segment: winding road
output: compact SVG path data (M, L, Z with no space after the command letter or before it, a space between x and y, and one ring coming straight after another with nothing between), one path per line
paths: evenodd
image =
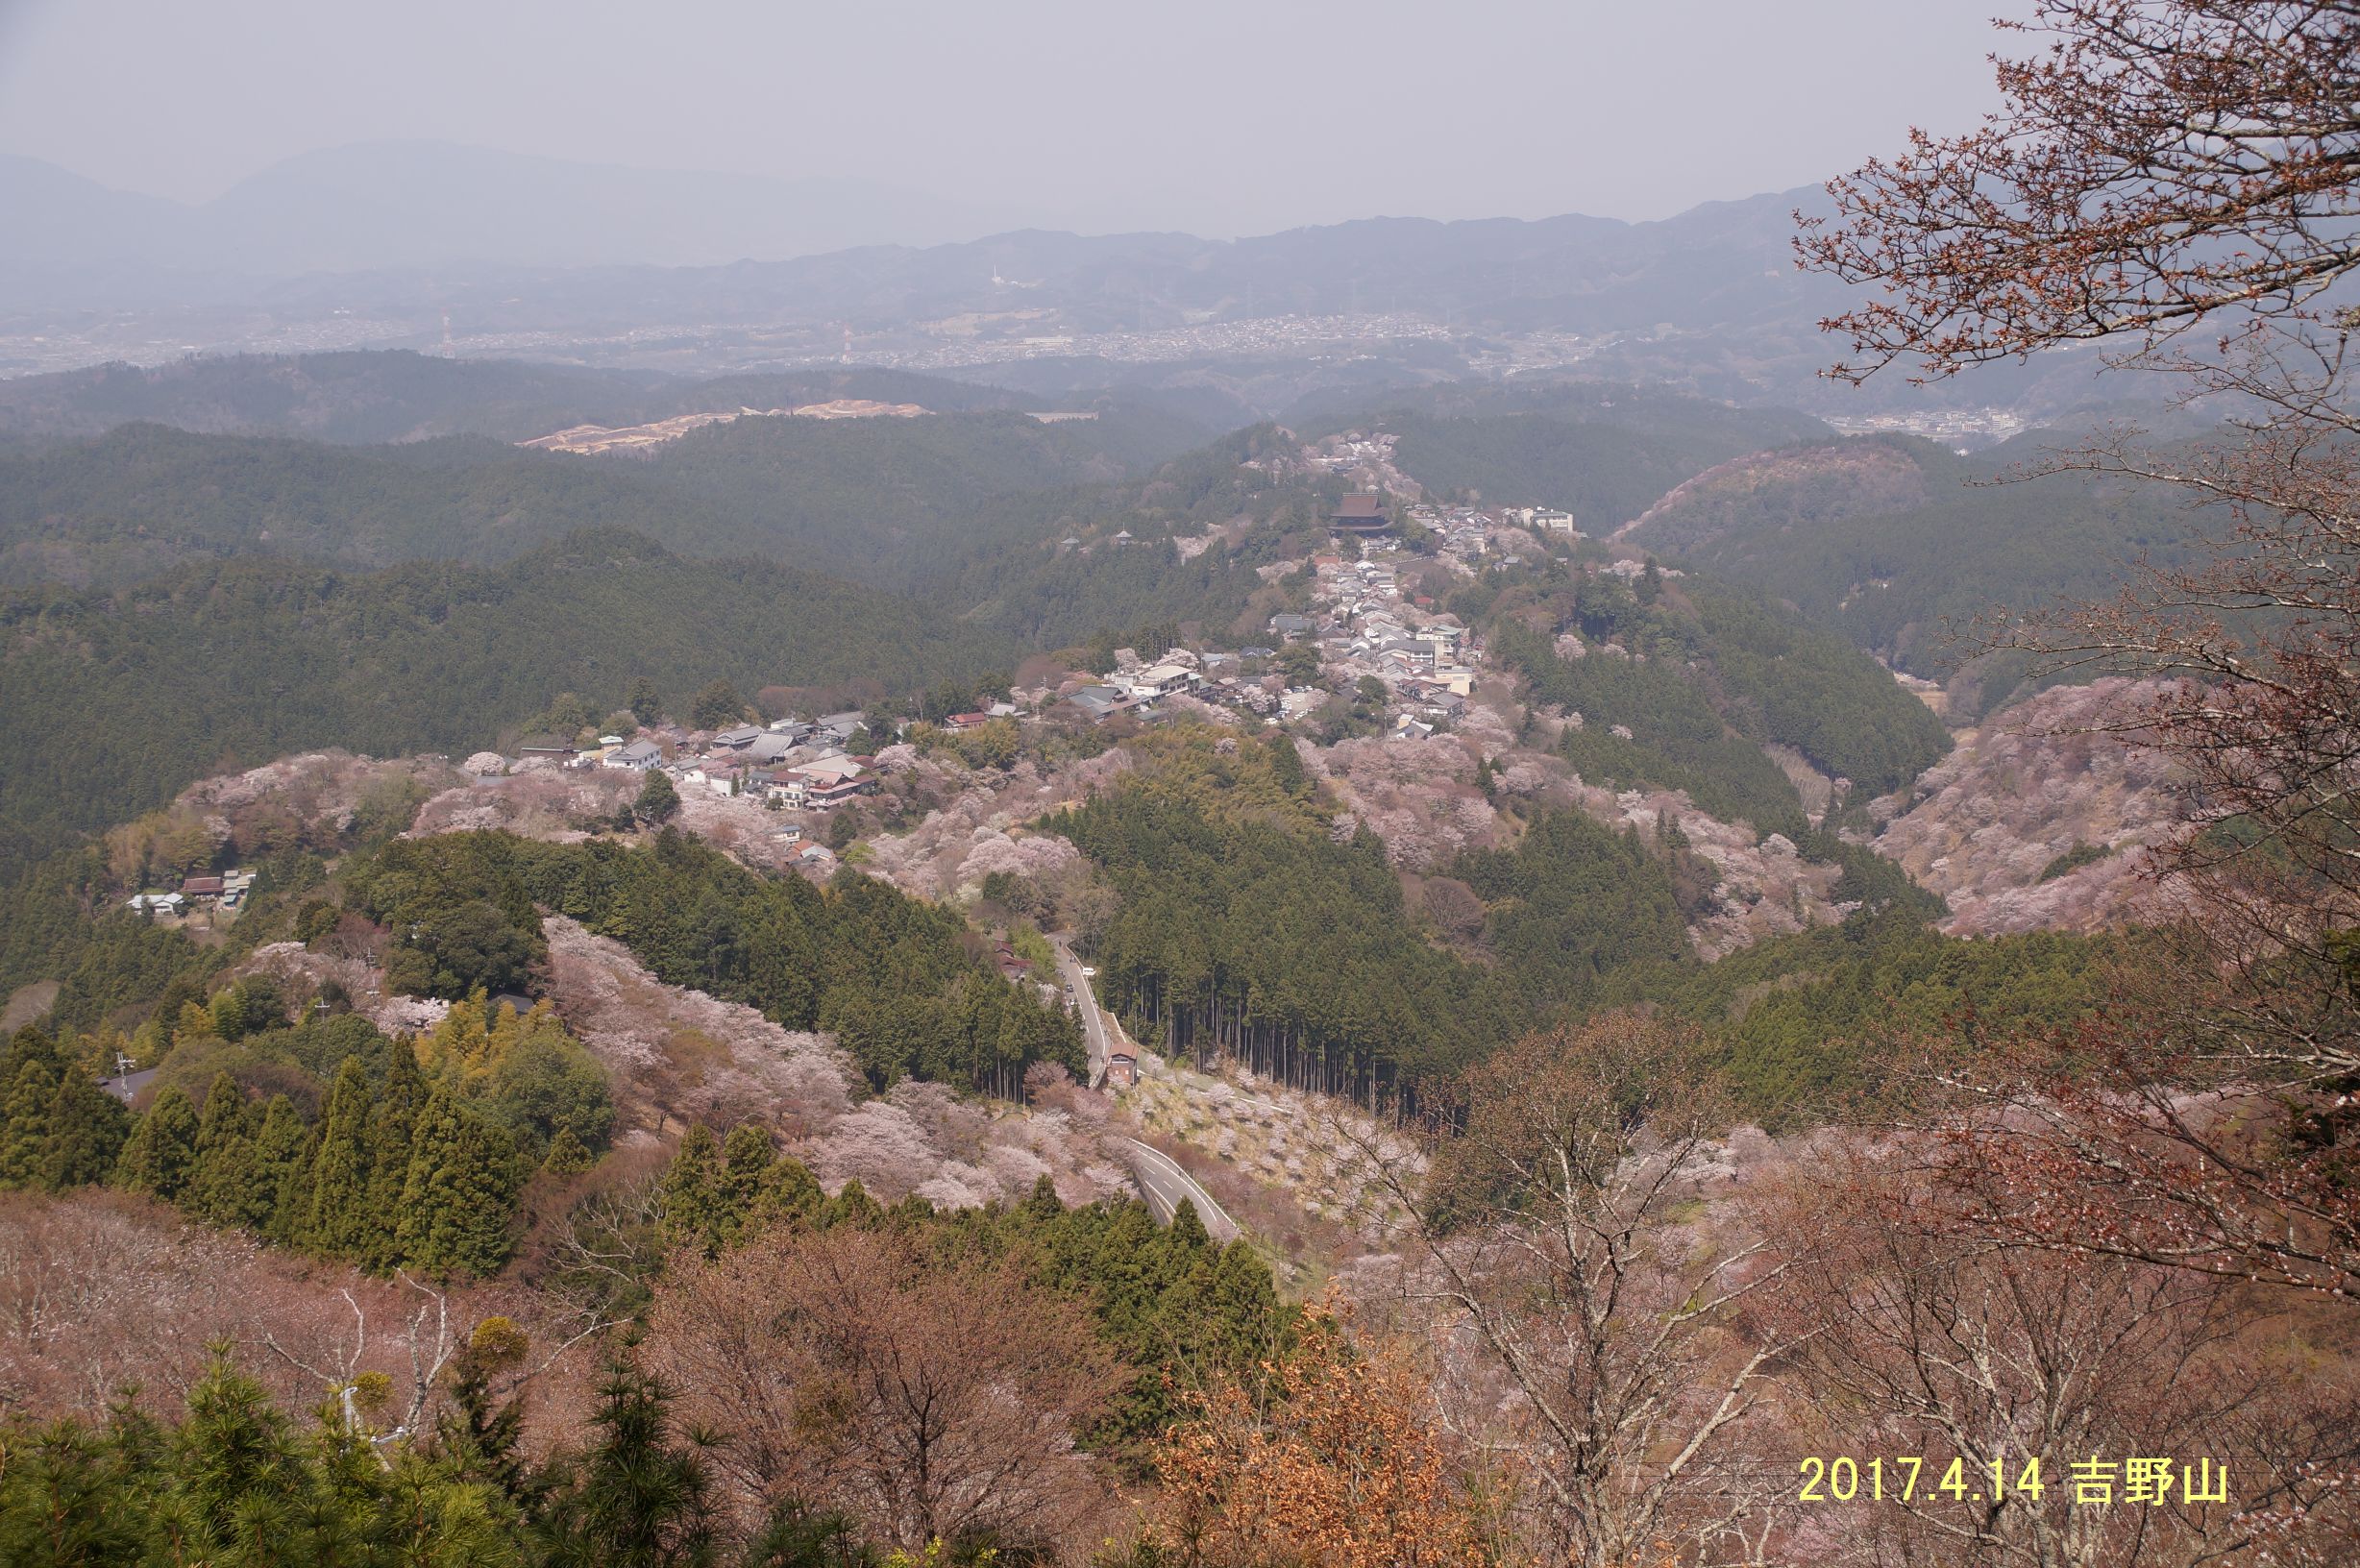
M1160 1222L1169 1223L1183 1199L1191 1203L1214 1241L1224 1244L1241 1235L1241 1229L1182 1166L1159 1150L1127 1136L1120 1140L1137 1186ZM1050 941L1074 1005L1083 1019L1092 1089L1104 1085L1111 1052L1105 1022L1083 965L1061 937L1051 936Z
M1169 1223L1183 1198L1192 1204L1215 1243L1225 1244L1241 1236L1241 1228L1184 1168L1164 1153L1135 1139L1123 1139L1138 1186L1160 1221Z

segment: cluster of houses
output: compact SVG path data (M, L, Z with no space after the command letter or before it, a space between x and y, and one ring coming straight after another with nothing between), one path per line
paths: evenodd
M1082 687L1063 698L1097 723L1126 712L1143 719L1158 716L1157 701L1176 695L1200 693L1206 686L1206 658L1187 649L1173 649L1153 665L1144 664L1133 649L1116 649L1116 671L1099 683Z
M1282 724L1304 718L1323 707L1334 693L1320 686L1282 687L1276 677L1245 674L1247 662L1270 657L1286 643L1315 647L1324 668L1346 682L1373 674L1393 694L1394 735L1424 739L1463 713L1474 680L1470 632L1455 616L1433 612L1429 599L1405 595L1381 541L1376 559L1347 560L1339 553L1315 556L1314 604L1310 612L1284 611L1270 617L1271 644L1224 652L1176 649L1146 664L1132 649L1117 649L1115 672L1099 682L1072 690L1061 699L1097 723L1124 714L1152 721L1181 693Z
M1512 546L1495 536L1504 528L1520 528L1540 536L1555 535L1573 540L1587 538L1569 511L1540 506L1484 508L1469 506L1438 506L1419 504L1408 508L1407 516L1433 535L1436 553L1446 562L1471 572L1495 554L1512 561Z
M180 917L203 906L234 912L240 909L249 896L258 873L238 868L218 875L194 875L184 878L178 890L140 892L127 900L127 907L135 913Z
M519 748L519 763L553 765L570 770L604 769L636 772L662 771L681 787L705 789L724 796L759 795L770 802L799 809L825 809L878 788L873 758L849 754L848 744L865 724L860 712L845 712L811 721L782 720L765 726L740 725L717 731L699 751L672 750L652 736L602 736L597 746L584 747L554 736L529 739Z

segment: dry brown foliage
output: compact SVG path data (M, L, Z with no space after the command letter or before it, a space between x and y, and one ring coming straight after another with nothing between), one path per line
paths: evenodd
M651 1313L648 1360L678 1388L681 1415L725 1434L715 1458L732 1505L750 1524L784 1498L842 1510L862 1521L877 1544L917 1554L936 1539L1059 1550L1086 1541L1114 1500L1095 1460L1074 1448L1075 1434L1110 1405L1123 1375L1079 1304L1031 1285L1019 1259L948 1261L916 1238L841 1227L822 1233L776 1229L709 1264L680 1261Z
M1485 1508L1469 1485L1459 1455L1439 1428L1429 1390L1396 1347L1357 1352L1339 1318L1315 1311L1291 1355L1264 1368L1267 1386L1252 1389L1229 1381L1189 1398L1189 1414L1158 1449L1157 1468L1162 1486L1148 1533L1190 1568L1252 1568L1270 1562L1298 1562L1331 1568L1481 1568L1492 1556Z

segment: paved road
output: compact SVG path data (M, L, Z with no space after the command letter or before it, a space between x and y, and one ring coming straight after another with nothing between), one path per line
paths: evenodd
M1065 981L1071 992L1073 1004L1079 1010L1083 1022L1089 1061L1089 1086L1094 1089L1104 1084L1110 1056L1110 1048L1103 1018L1081 963L1061 939L1053 936L1050 940Z
M1214 1241L1224 1244L1241 1235L1240 1227L1182 1166L1160 1151L1137 1139L1124 1139L1134 1175L1150 1207L1160 1220L1168 1223L1182 1199L1192 1203Z
M1241 1228L1183 1167L1156 1148L1127 1137L1122 1140L1138 1187L1159 1220L1168 1224L1182 1200L1190 1202L1215 1240L1223 1244L1241 1235ZM1111 1051L1104 1019L1081 963L1060 938L1050 938L1062 972L1083 1020L1093 1089L1104 1084Z

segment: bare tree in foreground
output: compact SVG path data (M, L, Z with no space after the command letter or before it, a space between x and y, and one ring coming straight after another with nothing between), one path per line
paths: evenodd
M1452 1128L1438 1141L1427 1182L1370 1148L1421 1247L1410 1290L1437 1314L1446 1339L1445 1407L1465 1441L1513 1481L1522 1544L1540 1561L1601 1568L1659 1562L1679 1546L1706 1560L1751 1560L1769 1500L1792 1489L1787 1479L1738 1463L1737 1442L1782 1340L1742 1318L1782 1275L1758 1239L1731 1233L1705 1201L1726 1185L1716 1141L1729 1124L1722 1100L1691 1062L1692 1043L1652 1018L1609 1013L1567 1032L1533 1037L1503 1050L1470 1074Z
M842 1512L861 1522L879 1544L917 1555L934 1541L1053 1549L1072 1543L1109 1499L1094 1459L1074 1447L1078 1433L1108 1408L1122 1377L1080 1304L1030 1284L1017 1260L948 1259L929 1252L922 1239L846 1227L817 1233L778 1227L708 1264L681 1259L651 1311L647 1355L676 1389L682 1416L728 1434L713 1462L750 1522L788 1500Z
M1936 1168L1946 1150L1923 1141L1876 1145L1831 1139L1757 1203L1757 1223L1794 1241L1787 1284L1768 1309L1797 1347L1782 1368L1781 1386L1795 1399L1796 1454L1818 1456L1817 1502L1801 1509L1787 1556L1832 1565L1942 1564L1986 1568L2186 1568L2223 1560L2336 1561L2355 1548L2353 1513L2337 1482L2360 1417L2350 1367L2301 1353L2309 1304L2197 1272L2114 1257L2075 1260L1984 1236ZM1834 1458L1848 1458L1852 1473L1830 1475Z

